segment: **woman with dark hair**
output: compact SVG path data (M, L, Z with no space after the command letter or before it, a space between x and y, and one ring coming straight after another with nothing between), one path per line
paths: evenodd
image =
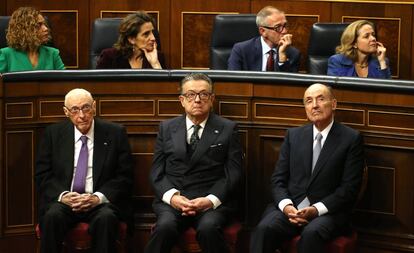
M327 74L333 76L351 76L358 77L381 78L391 78L391 74L388 60L386 57L386 49L382 43L376 40L375 27L372 22L365 20L357 20L349 25L344 31L341 37L341 45L336 48L337 54L330 57L328 61L328 69Z
M0 73L33 70L45 70L64 69L64 65L59 54L59 50L45 45L51 38L49 30L44 18L39 11L31 7L21 7L14 11L9 22L6 38L8 47L0 49Z
M98 59L96 68L107 69L151 69L162 69L163 63L163 56L157 49L157 45L153 31L154 31L154 23L152 18L144 12L140 11L125 17L120 24L118 41L115 43L113 48L104 49Z

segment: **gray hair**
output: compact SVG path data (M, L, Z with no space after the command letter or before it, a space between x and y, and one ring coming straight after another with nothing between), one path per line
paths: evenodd
M271 15L275 13L284 13L284 12L272 6L266 6L259 11L256 16L256 24L258 27L263 26L268 26L268 24L266 22L266 18Z
M214 86L212 81L208 75L203 73L189 73L191 74L187 74L181 81L180 86L180 94L182 94L184 84L190 81L196 81L201 80L206 81L209 85L210 92L213 93Z

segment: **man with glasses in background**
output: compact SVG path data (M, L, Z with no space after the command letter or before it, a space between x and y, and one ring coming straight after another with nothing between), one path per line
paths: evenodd
M212 252L223 253L228 251L222 232L224 226L230 221L237 209L237 191L240 190L242 174L242 153L236 123L221 117L212 112L213 104L215 96L213 92L213 83L207 75L200 73L194 73L186 76L181 82L179 99L185 111L184 115L161 122L156 142L153 162L150 177L155 193L153 208L157 216L157 223L145 250L146 253L170 252L178 240L181 233L191 226L197 231L197 239L203 252Z
M41 144L38 149L35 178L39 195L39 219L41 234L41 253L61 253L62 243L67 232L79 222L89 223L89 232L92 237L92 251L101 253L108 252L116 252L116 241L119 235L119 221L121 220L131 223L132 211L130 204L130 198L132 190L132 158L125 127L95 118L96 104L89 92L83 89L74 89L66 94L63 109L68 120L48 126L45 130Z
M299 68L300 54L299 50L292 46L292 34L288 34L288 24L284 12L283 12L272 6L266 6L257 13L256 22L260 36L241 42L234 44L231 54L228 60L228 70L268 71L297 72Z

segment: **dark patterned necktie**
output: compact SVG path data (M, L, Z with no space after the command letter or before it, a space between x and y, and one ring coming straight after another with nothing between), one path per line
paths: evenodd
M82 142L82 144L78 159L75 175L73 185L73 191L79 193L84 193L85 191L85 185L87 172L88 164L88 153L87 140L87 136L82 135L80 138Z
M274 71L274 51L272 49L268 52L269 56L267 60L266 69L266 71Z
M195 153L194 152L198 143L200 139L198 133L201 128L201 126L199 125L193 125L194 130L190 138L190 145L191 153Z

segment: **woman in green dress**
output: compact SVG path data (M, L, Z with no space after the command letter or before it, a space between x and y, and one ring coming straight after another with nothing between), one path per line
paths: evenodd
M14 11L9 22L6 38L8 47L0 49L0 73L36 70L55 70L64 69L64 65L60 57L58 49L46 46L45 45L51 38L50 33L44 18L39 11L31 7L21 7Z

